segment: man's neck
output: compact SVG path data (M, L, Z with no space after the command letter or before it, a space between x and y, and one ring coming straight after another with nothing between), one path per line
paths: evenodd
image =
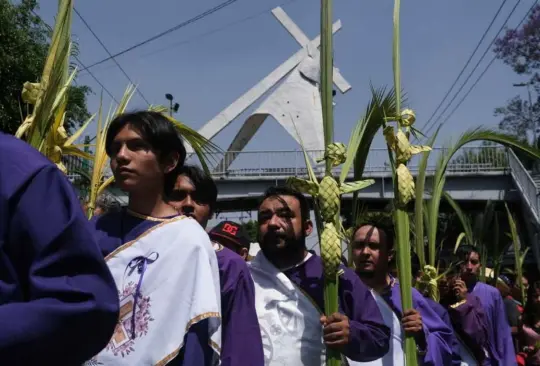
M368 277L364 277L360 276L360 277L364 283L378 293L382 293L385 288L391 283L391 279L389 275L386 273L382 273L384 274L378 275L376 274L375 276L370 278Z
M297 253L293 255L282 255L278 257L271 258L267 258L275 267L281 270L285 270L293 267L303 262L308 253L307 249L303 248Z
M148 216L159 218L173 216L179 214L173 207L163 200L163 197L161 193L157 194L145 193L141 194L131 193L129 199L128 209L135 212L143 215Z

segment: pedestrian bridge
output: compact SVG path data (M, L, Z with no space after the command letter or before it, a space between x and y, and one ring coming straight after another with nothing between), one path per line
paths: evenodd
M512 151L501 147L491 146L461 148L447 167L445 190L464 207L482 210L487 200L512 202L521 206L525 210L524 214L539 223L539 204L536 185L530 174ZM213 177L218 187L218 210L222 212L227 211L249 211L255 209L264 191L271 186L284 184L289 176L308 177L303 151L295 151L252 151L216 153L206 156ZM371 178L375 180L374 185L360 191L358 196L372 208L383 207L394 197L392 181L391 168L388 162L388 153L386 149L371 149L364 168L364 178ZM428 162L425 198L429 198L432 178L439 160L446 152L446 148L434 148ZM312 162L313 169L320 179L324 173L324 165L315 161L323 155L323 151L308 151L307 155ZM409 168L413 175L417 175L421 155L415 155L409 164ZM122 201L127 202L127 198L122 192L113 189L116 196ZM346 211L353 195L346 195L344 199L343 206ZM336 176L341 173L340 166L333 171ZM189 158L188 163L199 164L194 158ZM353 179L352 168L347 179Z

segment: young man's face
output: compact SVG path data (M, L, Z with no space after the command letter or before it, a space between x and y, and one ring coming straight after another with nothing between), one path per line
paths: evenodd
M312 233L312 224L310 220L303 221L301 210L300 203L296 197L287 195L266 198L261 204L258 211L259 235L259 240L261 248L265 254L280 252L285 252L289 249L305 245L305 237Z
M197 192L196 188L190 178L185 175L179 175L176 181L173 189L168 199L169 204L175 208L181 214L186 216L193 217L205 229L212 214L209 204L204 202L199 191Z
M121 189L129 193L146 191L151 192L162 190L164 183L164 175L173 170L178 160L172 159L164 165L160 163L157 156L138 131L128 124L117 133L112 142L110 149L110 163L116 182Z
M480 270L481 266L479 256L477 252L472 251L466 258L464 262L461 265L461 274L464 280L472 279L478 277Z
M356 271L362 276L368 277L372 277L377 273L387 273L388 269L388 264L391 257L390 253L388 252L385 233L377 228L370 225L366 225L359 228L354 235L352 243L353 251L353 259L356 267Z

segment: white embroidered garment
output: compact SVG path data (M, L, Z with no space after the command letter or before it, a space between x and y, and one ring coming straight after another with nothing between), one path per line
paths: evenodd
M391 341L389 344L389 351L380 359L368 362L359 362L348 359L347 360L350 366L367 366L365 365L374 366L405 366L404 352L403 349L403 331L400 320L383 298L373 290L370 290L377 303L385 324L391 329Z
M284 274L267 260L261 250L252 261L248 263L255 286L255 304L263 342L265 362L265 366L312 366L325 365L325 347L323 343L322 326L320 322L321 313L308 297Z
M165 365L176 357L183 345L184 337L189 327L201 320L208 319L210 338L209 342L216 352L215 366L219 364L219 353L221 345L220 281L216 255L208 236L195 220L183 217L176 217L152 228L133 241L123 245L109 255L106 260L117 286L120 300L120 310L119 321L112 338L106 348L85 365L130 366Z

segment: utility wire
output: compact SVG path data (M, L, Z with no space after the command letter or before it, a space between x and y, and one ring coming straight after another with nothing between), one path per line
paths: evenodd
M220 10L233 4L239 0L228 0L200 14L177 25L158 34L138 43L123 50L111 56L94 63L87 67L80 71L87 70L117 57L123 55L164 36L193 23L206 17Z
M484 32L481 38L478 42L474 50L468 59L456 78L451 86L446 93L443 98L424 125L424 127L428 125L439 110L450 94L463 74L467 67L478 50L495 21L499 15L504 6L508 0L504 0L499 7L488 26Z
M127 73L119 63L112 55L111 53L101 40L93 30L88 23L76 8L74 8L74 11L88 29L111 58L131 84L136 85ZM137 92L145 102L149 105L151 104L139 88L135 88Z
M444 109L435 120L432 121L432 124L423 134L427 136L429 133L441 118L458 96L468 82L471 78L474 73L489 51L499 35L504 29L508 21L515 11L522 0L518 0L506 18L504 22L499 29L497 33L485 50L481 57L478 61L473 69L469 74L458 90ZM421 130L424 130L427 125L426 123Z
M90 70L87 70L89 74L102 88L118 105L119 103L113 95L101 82ZM51 29L53 28L46 22L33 10L32 9L32 13L44 24ZM83 62L79 59L77 55L72 55L82 68L86 69L86 67Z
M490 62L486 67L482 73L477 79L473 85L470 88L465 95L454 108L441 124L441 125L445 124L448 120L455 112L458 109L481 79L491 66L496 59L495 55ZM521 25L527 18L537 4L539 0L536 0L528 11L516 27L518 29Z

